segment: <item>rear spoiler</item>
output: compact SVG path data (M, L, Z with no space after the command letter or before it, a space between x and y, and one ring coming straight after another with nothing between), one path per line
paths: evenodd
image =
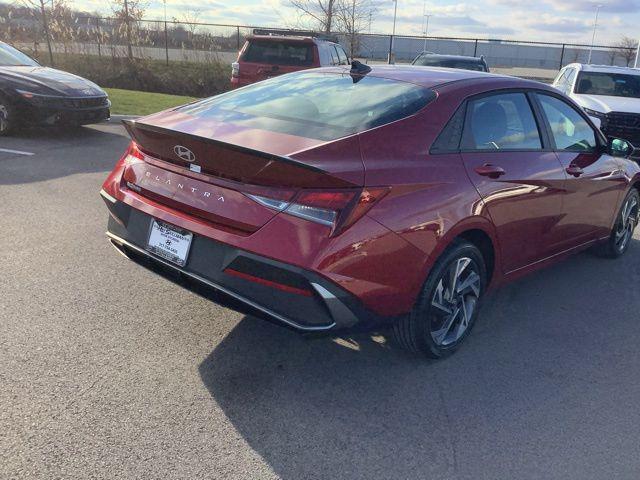
M343 188L355 186L350 182L346 181L310 164L290 158L210 138L148 124L133 120L122 120L124 126L132 140L137 144L141 151L155 158L186 167L196 164L200 167L202 173L231 179L239 182L274 186L287 186L307 188ZM178 156L175 150L179 146L188 148L194 155L194 159L190 161Z
M324 173L324 171L318 168L285 156L281 156L222 141L169 129L152 125L141 123L134 120L122 120L125 127L131 138L139 144L141 143L136 136L136 131L143 131L169 135L175 138L188 139L234 151L243 153L263 158L270 161L274 161L286 163L318 173Z

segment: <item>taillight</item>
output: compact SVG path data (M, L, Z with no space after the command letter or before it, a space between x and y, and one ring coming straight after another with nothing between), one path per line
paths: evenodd
M240 66L238 62L235 62L231 64L232 70L231 76L236 78L239 77L240 71Z
M135 142L132 141L129 145L127 149L121 158L121 160L126 164L136 163L137 161L144 160L144 154L140 150Z
M363 216L378 201L390 190L386 187L371 188L342 190L303 190L290 201L272 198L260 195L248 194L250 198L265 206L284 213L331 227L331 235L337 235L341 233Z

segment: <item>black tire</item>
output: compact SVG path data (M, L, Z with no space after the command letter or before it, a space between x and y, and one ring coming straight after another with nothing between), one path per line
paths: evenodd
M13 131L16 125L17 121L15 110L12 104L8 101L2 96L0 96L0 137L8 135Z
M402 347L409 351L437 359L450 355L462 344L472 329L477 318L481 299L486 287L486 266L480 250L474 245L465 241L456 241L441 255L430 272L411 314L397 322L393 328L393 336ZM450 288L452 284L460 286L459 279L463 285L473 280L473 287L466 296L457 294L452 300L447 299L451 291L456 291L456 287ZM451 274L461 267L460 273L452 283ZM467 315L471 305L473 306L471 314ZM472 272L477 276L477 280L471 277ZM449 309L451 313L446 313L445 309ZM447 324L451 325L447 331Z
M606 242L597 246L595 252L601 256L609 258L617 258L623 255L629 247L633 233L637 225L640 212L640 195L636 189L632 188L628 193L622 203L616 218L615 224L610 236Z

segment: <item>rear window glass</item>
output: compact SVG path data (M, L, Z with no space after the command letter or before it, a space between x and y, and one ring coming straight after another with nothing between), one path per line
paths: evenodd
M300 66L311 66L313 63L313 45L299 42L291 42L251 40L248 45L242 57L242 60L248 62L279 65Z
M481 62L473 60L450 59L434 57L427 55L419 57L415 62L414 65L427 66L463 69L477 71L486 71L485 65Z
M412 115L429 103L436 96L433 91L414 84L369 76L362 77L355 83L349 74L298 72L264 81L180 108L181 112L201 117L219 119L227 123L235 123L241 126L324 140L330 140L356 133Z

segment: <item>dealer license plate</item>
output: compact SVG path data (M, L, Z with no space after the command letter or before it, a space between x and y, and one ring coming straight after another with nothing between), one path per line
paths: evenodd
M148 242L146 249L151 252L167 260L180 266L184 266L186 263L193 235L192 233L153 219L152 222Z

